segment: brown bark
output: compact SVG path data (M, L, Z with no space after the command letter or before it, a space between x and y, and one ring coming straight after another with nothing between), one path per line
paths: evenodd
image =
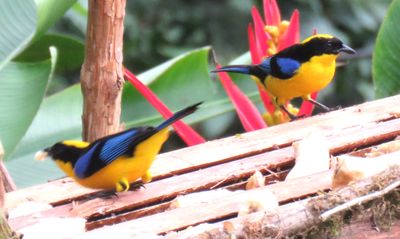
M10 227L7 222L7 220L2 209L0 209L0 238L5 239L19 239L23 237L21 236L20 235L20 234L14 232Z
M4 207L5 195L5 189L3 181L3 172L0 171L0 210ZM3 156L4 154L3 147L0 141L0 163L2 163Z
M121 94L124 81L122 67L123 56L122 52L123 46L123 34L124 28L123 24L125 13L126 0L105 0L101 1L89 0L89 10L86 42L85 59L81 71L81 83L84 99L82 122L83 122L83 139L90 142L102 137L118 131L121 111Z
M2 160L0 160L0 171L3 183L4 188L6 192L10 192L16 190L17 188L14 182L6 168Z
M5 185L7 189L7 187L5 179L7 178L6 175L8 175L7 171L2 171L6 169L2 163L2 161L4 153L3 148L1 142L0 143L0 163L3 167L1 168L0 175L0 238L11 239L15 239L20 238L17 234L13 232L8 223L5 214L3 210L4 206L5 196L6 189L5 191ZM6 174L3 173L6 172Z
M4 206L4 197L6 192L10 192L16 190L16 186L10 175L7 170L3 162L4 150L2 145L0 141L0 208L3 208Z

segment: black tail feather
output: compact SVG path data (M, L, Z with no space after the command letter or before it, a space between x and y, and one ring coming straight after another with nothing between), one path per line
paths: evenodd
M172 124L178 120L182 119L184 117L193 113L197 110L199 105L203 103L204 102L200 102L193 105L187 107L177 112L172 116L159 125L156 129L159 131L167 127Z

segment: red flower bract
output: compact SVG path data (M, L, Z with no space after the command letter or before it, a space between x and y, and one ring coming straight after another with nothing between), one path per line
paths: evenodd
M150 104L152 104L155 109L159 111L162 116L166 119L172 116L173 114L163 102L145 85L132 73L124 67L124 75L127 80L148 100ZM191 146L192 145L200 144L205 142L204 138L203 138L195 131L189 126L184 123L183 121L179 120L172 125L177 133L187 145Z
M235 107L240 120L243 126L246 131L250 131L263 128L267 126L265 122L255 106L250 100L244 93L240 91L236 84L234 84L228 74L224 72L220 72L218 73L221 83L226 91L231 100ZM220 68L219 64L216 68Z

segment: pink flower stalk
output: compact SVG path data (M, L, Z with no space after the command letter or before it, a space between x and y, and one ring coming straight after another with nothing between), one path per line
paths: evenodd
M166 119L172 116L173 114L163 102L145 85L132 73L128 69L124 68L124 75L127 80L142 94L157 111L159 111L162 116ZM205 142L205 139L203 138L195 131L189 126L184 123L183 121L179 120L172 125L177 133L187 145L191 146L192 145L200 144Z

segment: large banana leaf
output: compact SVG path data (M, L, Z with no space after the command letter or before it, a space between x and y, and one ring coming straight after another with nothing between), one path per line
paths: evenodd
M32 121L36 113L43 98L47 84L53 71L56 58L56 52L55 48L51 48L51 59L40 62L32 63L23 63L9 62L0 72L0 139L4 146L6 159L12 153L17 144L25 133Z
M66 10L75 3L76 0L65 0L61 1L47 0L11 0L0 0L0 70L11 60L20 53L35 39L39 39L52 24L63 15Z
M400 16L400 0L394 0L389 7L387 14L380 28L377 38L373 58L373 77L376 97L384 97L400 93L400 67L399 69L400 61L400 28L398 27Z

